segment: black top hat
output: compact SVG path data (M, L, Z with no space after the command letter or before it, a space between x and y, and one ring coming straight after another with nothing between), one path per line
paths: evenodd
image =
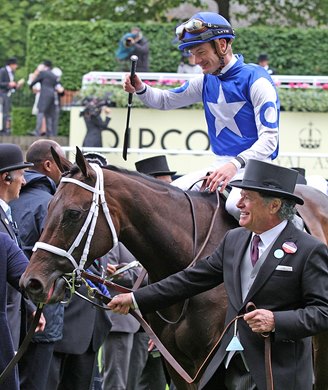
M34 163L23 162L23 155L22 151L18 145L12 144L4 143L0 145L0 173L8 171L11 171L25 168L34 166Z
M268 55L263 53L264 54L260 54L258 57L258 62L266 61L270 60L269 59Z
M293 200L297 203L302 205L304 203L303 199L293 194L297 180L298 172L294 170L276 165L257 160L251 159L247 162L244 175L243 180L235 180L228 183L232 186L244 189L253 190L271 196Z
M305 169L300 167L291 167L291 169L296 170L298 172L297 183L297 184L301 184L306 185L307 183L307 181L305 177Z
M135 163L135 166L138 172L153 176L173 175L177 172L170 171L166 158L166 156L162 155L158 156L156 156L144 159L139 161Z
M17 64L18 64L17 58L15 57L10 57L12 58L8 58L6 62L6 65Z

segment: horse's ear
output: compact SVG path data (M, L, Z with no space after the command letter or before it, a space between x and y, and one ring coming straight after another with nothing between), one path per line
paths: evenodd
M76 163L77 165L80 169L82 173L85 177L89 177L91 172L93 170L89 163L85 158L83 154L79 148L77 146L76 148Z
M53 157L55 162L62 173L66 172L70 170L73 164L67 159L63 156L59 155L53 147L51 145L51 153Z

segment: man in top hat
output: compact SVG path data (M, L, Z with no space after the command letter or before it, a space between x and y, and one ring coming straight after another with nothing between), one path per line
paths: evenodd
M14 79L14 75L18 65L17 59L14 57L8 59L5 67L0 68L0 107L2 104L2 121L0 121L0 134L10 134L11 120L10 116L11 106L11 102L10 97L12 93L16 88L20 88L24 83L23 79L16 82Z
M273 69L269 66L269 58L267 54L260 54L258 58L258 65L262 66L268 73L270 75L274 74L275 73Z
M0 232L6 233L14 240L18 243L17 238L17 228L12 219L9 202L19 197L19 194L22 186L25 185L24 170L25 168L33 166L33 164L24 162L23 158L23 154L18 145L5 143L0 145ZM9 322L15 349L17 350L19 342L20 330L20 307L21 295L9 285L8 286L7 309Z
M151 176L168 183L172 183L172 178L176 173L176 171L171 171L168 166L166 156L162 155L147 158L136 162L135 165L138 172Z
M294 170L251 159L247 165L243 180L234 181L230 184L241 189L241 197L236 205L240 210L239 228L230 230L212 255L197 262L196 265L170 276L166 279L141 289L131 294L117 295L108 306L116 312L127 313L130 307L137 307L144 313L155 311L202 292L224 282L228 297L226 325L238 316L242 316L236 324L238 330L234 334L234 326L230 326L220 342L218 350L208 366L200 383L199 389L225 388L229 389L266 390L266 384L264 350L264 338L260 335L267 333L271 343L271 358L274 389L312 390L312 355L311 336L328 329L328 281L327 246L315 238L296 228L290 221L294 214L296 204L303 204L303 200L293 194L298 173ZM248 312L247 307L252 302L254 311ZM216 380L222 385L213 387Z

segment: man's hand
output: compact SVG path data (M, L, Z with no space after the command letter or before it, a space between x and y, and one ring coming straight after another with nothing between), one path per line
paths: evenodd
M126 315L133 306L132 293L128 293L124 294L121 294L117 295L109 302L107 306L115 313L123 314Z
M42 312L37 326L35 330L35 334L36 332L40 332L44 331L46 323L46 320ZM36 312L35 310L32 314L33 318L35 316Z
M254 333L264 333L273 331L275 328L275 324L273 312L270 311L265 309L256 309L244 315L244 319L250 327Z
M210 175L207 180L206 185L209 189L212 193L213 192L220 186L220 192L223 192L227 185L237 172L237 168L236 167L233 163L230 162L225 164L210 174Z
M133 86L131 82L130 74L126 74L125 77L123 84L123 88L126 92L131 93L142 90L143 87L143 83L141 79L135 74L133 80Z

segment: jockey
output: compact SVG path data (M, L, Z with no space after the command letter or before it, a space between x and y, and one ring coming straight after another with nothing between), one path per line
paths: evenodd
M172 184L184 189L188 188L207 173L211 172L206 183L210 191L215 191L219 186L221 193L232 179L239 180L243 177L245 165L250 158L269 162L278 156L278 134L280 103L273 81L264 68L254 64L245 64L242 56L233 54L232 49L235 33L228 21L219 14L210 12L199 12L186 22L177 27L176 33L180 42L179 49L190 51L195 57L196 63L202 67L203 75L195 77L178 88L167 90L162 90L148 86L136 74L133 87L129 75L126 76L123 87L129 93L136 93L146 106L164 110L175 109L203 101L208 130L208 135L214 156L212 164L198 171L186 175L176 180ZM239 212L235 205L240 197L238 188L233 188L227 200L226 209L233 215L239 218Z

